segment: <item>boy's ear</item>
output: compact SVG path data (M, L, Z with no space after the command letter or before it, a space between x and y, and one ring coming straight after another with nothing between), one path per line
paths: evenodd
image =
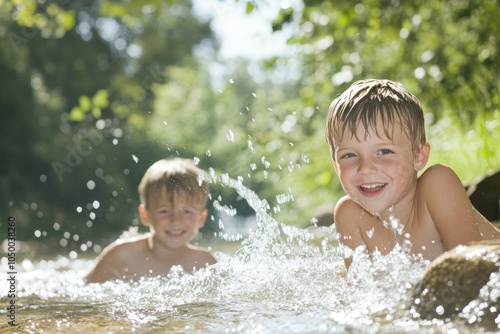
M150 218L147 210L144 204L141 204L138 206L138 210L140 218L144 226L150 226L151 224Z
M336 161L332 159L332 161L333 167L337 175L338 175L338 165Z
M201 215L198 226L198 228L200 228L204 227L208 214L208 208L207 210L206 208L202 210Z
M427 163L430 153L430 144L426 142L422 146L419 151L416 155L415 160L415 171L419 171L424 168Z

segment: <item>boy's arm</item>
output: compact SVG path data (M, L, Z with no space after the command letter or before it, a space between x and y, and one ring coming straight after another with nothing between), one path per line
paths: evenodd
M345 196L337 202L334 213L334 218L335 228L338 235L338 240L341 245L345 246L353 252L357 247L365 244L361 234L360 227L361 218L363 217L363 209L348 196ZM344 261L346 268L349 268L352 261L352 255L347 253L344 256Z
M87 283L102 283L111 280L120 278L120 267L121 259L120 252L115 243L113 243L105 248L98 258L96 263L92 270L88 273L85 279Z
M439 164L431 167L423 174L419 182L423 182L420 186L424 187L425 199L429 213L440 236L442 241L444 250L447 251L457 246L468 242L481 240L477 217L477 212L471 203L460 180L454 171L446 165Z

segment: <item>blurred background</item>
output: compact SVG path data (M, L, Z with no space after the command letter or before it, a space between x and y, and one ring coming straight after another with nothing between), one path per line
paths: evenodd
M426 114L428 138L432 148L430 165L439 161L452 166L464 182L500 168L500 88L499 83L500 7L497 0L407 1L233 0L92 1L0 0L0 213L0 240L6 237L8 216L17 218L17 240L42 243L47 251L93 255L130 226L139 226L137 185L148 166L161 158L177 156L196 159L200 167L237 178L270 204L270 211L279 222L300 226L309 225L322 211L330 211L343 192L335 176L324 136L324 121L330 101L356 80L367 78L386 78L399 81L419 98ZM217 182L212 185L212 197L228 209L235 209L240 220L232 219L232 225L253 214L248 204L231 189ZM221 229L217 211L210 202L211 217L204 231L207 236Z

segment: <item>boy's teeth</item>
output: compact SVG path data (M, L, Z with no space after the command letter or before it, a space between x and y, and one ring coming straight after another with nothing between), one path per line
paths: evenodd
M365 185L361 185L362 188L372 189L373 188L381 187L385 184L380 183L382 184L375 184Z

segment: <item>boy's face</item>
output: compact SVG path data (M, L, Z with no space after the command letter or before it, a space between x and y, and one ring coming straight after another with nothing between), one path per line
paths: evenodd
M167 198L166 193L161 191L150 195L149 199L149 208L147 209L142 205L138 208L144 225L149 226L153 235L155 241L155 245L160 244L165 247L171 249L179 248L187 244L195 237L198 232L199 228L203 227L208 213L207 209L198 205L192 198L182 193L177 193L172 204Z
M392 141L385 134L380 121L377 125L378 134L371 128L367 134L363 126L358 126L357 133L357 138L350 133L346 132L336 148L334 166L344 190L351 198L372 214L379 213L397 204L407 196L413 196L417 181L417 171L424 167L429 153L429 147L426 143L419 153L414 153L411 141L402 130L399 124L395 124Z

